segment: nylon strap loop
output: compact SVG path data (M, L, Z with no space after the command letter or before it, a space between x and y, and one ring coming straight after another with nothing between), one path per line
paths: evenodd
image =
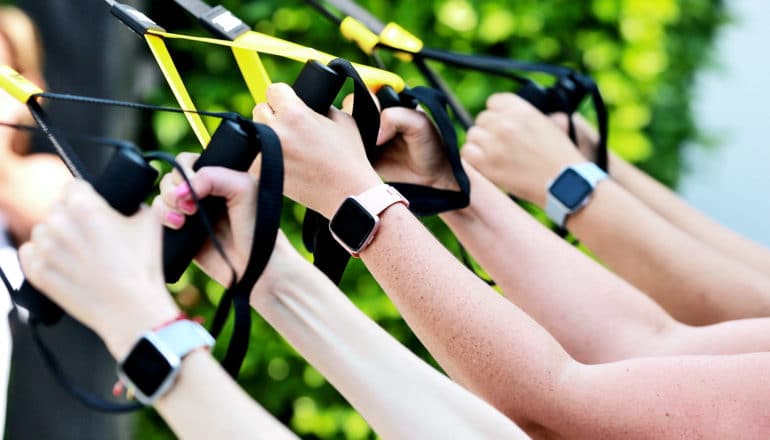
M166 32L151 28L147 33L169 39L175 39L228 47L252 51L264 54L276 56L304 63L310 60L315 60L327 64L338 57L321 51L254 31L250 31L244 34L235 41L230 41L206 37L197 37ZM391 72L369 66L353 63L356 70L370 89L377 90L382 87L389 86L398 91L404 90L405 82L401 77Z

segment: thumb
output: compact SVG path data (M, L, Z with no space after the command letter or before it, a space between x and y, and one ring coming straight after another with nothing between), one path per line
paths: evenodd
M398 134L405 134L417 132L427 128L430 123L424 113L416 110L400 107L392 107L384 110L381 114L381 121L380 130L378 137L377 144L381 145L391 140Z
M200 199L209 196L214 196L226 198L228 206L236 205L245 200L256 197L256 182L255 178L246 172L235 171L224 167L202 167L191 179L192 188Z

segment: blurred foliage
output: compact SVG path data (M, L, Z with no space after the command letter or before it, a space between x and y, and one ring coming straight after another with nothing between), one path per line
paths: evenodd
M482 53L571 66L592 74L598 81L611 111L610 143L616 152L635 162L666 183L675 184L680 168L680 147L697 135L690 107L695 72L708 61L714 32L726 18L722 0L433 0L421 2L361 0L361 4L385 21L395 21L425 40L427 46L471 53ZM254 326L249 354L241 374L241 384L257 401L305 438L370 438L375 436L365 422L338 393L259 317ZM227 0L222 3L260 32L271 34L358 61L367 61L357 48L340 37L335 27L300 1L249 1ZM172 41L170 46L199 108L210 110L230 109L249 115L253 104L228 50ZM357 260L349 268L341 287L361 309L403 343L426 359L430 358L379 287ZM513 84L477 74L436 66L470 110L480 112L488 95L511 89ZM173 289L180 303L190 311L210 318L222 289L193 268ZM184 120L177 115L159 114L146 127L144 137L171 151L198 149ZM192 20L169 2L152 2L151 16L169 30L204 35ZM291 82L302 66L279 58L263 57L273 80ZM283 228L300 250L300 222L305 209L286 202ZM139 438L160 438L170 435L158 417L148 412L142 419ZM389 65L412 85L424 84L415 68L386 56ZM161 85L148 100L152 102L175 105L166 87ZM436 220L427 221L433 232L453 247L448 231ZM591 118L591 106L583 108Z

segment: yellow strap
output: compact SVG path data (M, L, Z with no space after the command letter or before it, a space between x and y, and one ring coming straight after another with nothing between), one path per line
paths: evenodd
M233 47L232 52L248 88L255 102L255 103L266 102L266 89L271 84L271 80L260 58L259 54L255 51ZM241 36L234 41L237 43Z
M356 43L365 54L371 55L376 47L380 42L380 36L373 32L362 23L353 17L348 16L344 18L340 24L340 31L345 38Z
M380 42L404 52L396 55L408 62L413 58L410 54L417 54L423 49L424 44L420 39L397 24L392 22L387 24L379 36Z
M196 37L170 33L152 29L148 33L168 39L177 39L222 46L257 52L264 54L272 55L304 63L309 60L315 60L325 64L338 57L320 51L291 42L253 31L249 31L233 42L214 38ZM404 80L394 73L364 65L352 63L356 70L370 89L377 90L388 85L398 92L402 91L405 86Z
M160 68L180 106L184 110L188 111L184 115L203 148L206 148L210 141L211 137L200 115L189 112L197 110L173 61L164 41L161 37L150 34L145 34L145 38Z
M24 77L7 65L0 65L0 87L7 92L14 98L23 104L25 104L36 95L43 93L41 88Z

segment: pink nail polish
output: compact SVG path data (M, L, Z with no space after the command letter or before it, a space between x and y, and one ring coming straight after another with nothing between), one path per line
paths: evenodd
M189 186L185 183L181 183L175 190L175 194L179 199L184 198L190 195L190 190Z
M171 226L175 228L176 228L180 227L183 223L185 219L185 217L181 214L177 212L169 212L166 216L166 222Z
M184 200L180 200L178 203L179 208L185 213L189 215L195 213L197 207L194 201L190 199L186 199Z

